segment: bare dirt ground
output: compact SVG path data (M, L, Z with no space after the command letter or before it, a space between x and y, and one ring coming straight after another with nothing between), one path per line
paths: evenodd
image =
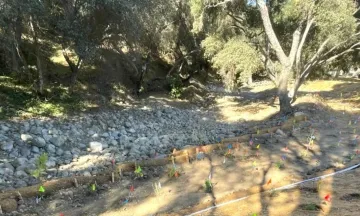
M360 97L358 93L360 89L359 80L340 80L336 81L311 81L300 89L299 97L295 104L295 109L303 112L308 116L305 122L295 122L292 130L265 136L240 144L238 148L229 145L231 157L224 156L229 150L225 149L207 154L205 158L182 166L176 166L180 176L171 178L168 176L170 167L162 167L143 169L144 177L135 179L133 174L127 174L118 182L98 186L95 192L91 191L89 185L69 190L59 191L37 204L34 199L25 200L19 215L62 215L66 216L89 215L113 216L122 215L126 216L155 215L186 215L219 204L249 195L247 199L207 211L199 215L300 215L359 215L360 207L360 169L355 170L319 181L306 183L289 190L274 191L275 188L345 168L360 162L360 141L357 136L360 132ZM274 90L270 84L264 83L249 89L244 89L237 95L232 95L216 98L215 103L211 108L219 113L219 121L244 121L244 124L255 125L276 125L281 118L271 118L278 110L277 102L273 98ZM208 194L204 189L205 180L210 178L213 190ZM162 189L154 190L152 185L160 183ZM312 145L309 139L312 135L314 139Z

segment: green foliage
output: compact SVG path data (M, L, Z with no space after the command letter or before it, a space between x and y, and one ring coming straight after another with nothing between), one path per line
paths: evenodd
M48 155L45 153L41 154L37 159L35 165L36 165L36 169L32 171L31 175L32 174L35 178L40 178L43 173L44 175L46 168L46 163L48 160Z
M354 11L356 10L356 6L354 2L350 0L339 1L335 0L323 0L321 4L316 9L316 13L315 17L316 21L316 24L319 28L318 37L323 40L326 38L330 38L331 44L335 44L346 39L355 33L356 27L356 20L353 15Z
M317 211L319 210L319 206L313 203L308 203L310 204L304 204L300 206L303 210L312 211Z
M176 75L169 78L170 86L171 87L170 96L177 99L181 97L183 92L183 85L180 76Z
M179 177L179 171L175 168L177 167L171 167L168 171L168 175L170 178L177 177L175 178Z
M262 69L262 63L260 59L259 53L249 44L241 37L235 37L231 39L222 45L221 40L211 36L208 40L207 38L202 45L205 50L205 55L209 57L213 56L211 59L213 66L219 70L219 73L222 77L227 87L231 88L235 88L239 84L246 81L248 77Z
M143 177L143 175L142 168L139 166L137 166L134 172L137 177Z
M91 99L83 96L81 92L69 96L67 88L61 86L45 89L45 98L41 98L33 91L29 85L20 83L13 79L8 77L0 76L0 99L2 102L0 105L0 119L6 119L15 116L21 116L38 115L60 117L78 111L85 111L93 106Z
M208 178L205 182L204 187L205 192L210 193L212 192L212 184L210 180Z
M285 165L281 162L279 161L275 163L275 167L279 169L279 170L283 168L284 166Z

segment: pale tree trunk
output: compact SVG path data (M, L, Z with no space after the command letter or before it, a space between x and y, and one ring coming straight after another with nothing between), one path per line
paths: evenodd
M301 26L296 30L293 35L293 39L291 49L289 56L285 54L275 33L270 20L268 9L264 0L257 0L258 9L259 9L262 20L267 38L268 38L272 48L273 48L279 61L282 66L282 70L280 74L277 78L277 82L278 94L280 102L280 112L285 114L291 112L292 110L290 99L288 96L288 80L291 74L292 68L296 55L299 46L301 33Z
M278 93L280 105L280 112L286 114L291 112L292 110L290 99L288 96L288 81L291 69L292 68L283 68L280 74L278 84Z

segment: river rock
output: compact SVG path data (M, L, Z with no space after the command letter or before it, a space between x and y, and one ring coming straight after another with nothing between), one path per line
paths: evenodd
M90 142L89 145L90 151L95 152L101 152L103 148L103 144L99 142L93 141L94 142Z

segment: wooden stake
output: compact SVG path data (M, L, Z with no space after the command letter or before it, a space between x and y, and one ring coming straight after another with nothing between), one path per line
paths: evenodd
M23 198L19 191L17 191L17 193L19 196L19 200L23 201Z
M190 160L188 151L185 151L186 157L187 162L190 163Z
M175 160L173 155L171 158L173 166L175 166Z
M112 183L114 183L115 179L114 172L112 172Z
M74 183L76 188L79 186L76 178L74 178Z

